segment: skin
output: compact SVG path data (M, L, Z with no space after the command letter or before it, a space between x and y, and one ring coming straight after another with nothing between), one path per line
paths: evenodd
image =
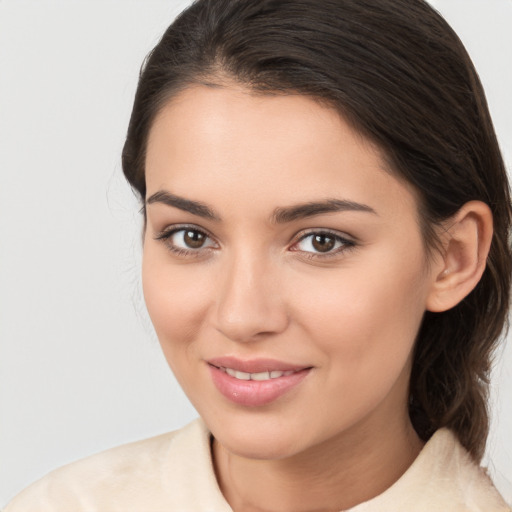
M346 509L376 496L394 483L410 465L423 446L410 423L407 407L411 354L422 317L435 293L444 262L435 258L428 263L418 221L417 199L411 189L385 169L379 151L350 128L336 112L300 95L261 96L232 85L221 87L190 87L171 100L159 113L150 132L146 164L147 199L162 191L207 205L216 218L205 217L156 200L146 205L147 220L143 258L143 284L147 307L169 365L214 436L213 453L215 468L222 492L235 511L325 511ZM234 356L240 359L269 358L313 368L299 385L268 405L248 408L226 399L214 386L206 360L221 356ZM370 212L351 209L274 222L275 209L335 198L367 206ZM202 248L188 248L181 231L162 239L157 239L184 225L207 234ZM337 240L334 249L323 254L313 247L311 234L328 230Z

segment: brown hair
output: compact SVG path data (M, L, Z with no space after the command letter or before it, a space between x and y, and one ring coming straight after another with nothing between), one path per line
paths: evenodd
M197 0L177 18L148 57L142 69L123 153L123 170L132 187L145 199L145 148L152 121L166 101L191 84L220 85L225 77L261 93L300 93L334 106L353 127L380 147L393 173L413 185L419 197L422 226L427 247L436 247L433 227L456 213L468 200L481 200L491 207L494 219L494 233L486 270L477 287L457 306L443 313L426 313L416 343L410 386L410 415L417 432L425 440L439 427L450 427L477 461L483 455L488 431L488 384L492 355L507 319L511 270L511 255L508 239L511 217L509 185L480 80L459 38L440 15L423 0Z

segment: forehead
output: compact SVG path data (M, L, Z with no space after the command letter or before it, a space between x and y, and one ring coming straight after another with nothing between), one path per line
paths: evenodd
M407 205L412 213L417 211L414 195L408 186L396 178L386 169L379 150L346 123L338 112L302 95L257 95L239 87L218 87L194 86L183 91L168 102L157 115L149 135L146 162L146 176L148 196L163 188L181 196L207 201L228 199L232 207L241 199L255 207L270 208L284 204L328 197L342 198L354 201L383 203L392 210L398 203Z

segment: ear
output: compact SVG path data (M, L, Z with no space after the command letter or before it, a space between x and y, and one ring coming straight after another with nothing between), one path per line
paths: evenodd
M486 204L480 201L469 201L459 211L444 224L444 231L441 235L442 245L442 252L433 267L434 271L434 280L427 300L426 309L433 312L442 312L454 307L474 289L484 272L493 234L493 219L491 210Z

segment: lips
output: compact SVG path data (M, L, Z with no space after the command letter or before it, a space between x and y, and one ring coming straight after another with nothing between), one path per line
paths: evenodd
M299 366L271 359L259 359L246 361L231 357L213 358L207 361L214 384L223 396L238 405L255 407L269 404L293 389L310 373L311 367Z
M290 371L298 371L308 367L306 366L296 365L272 359L262 358L251 360L243 360L230 356L226 356L224 357L214 358L207 360L208 364L221 368L230 368L236 371L251 373L255 373L277 371L287 372Z

